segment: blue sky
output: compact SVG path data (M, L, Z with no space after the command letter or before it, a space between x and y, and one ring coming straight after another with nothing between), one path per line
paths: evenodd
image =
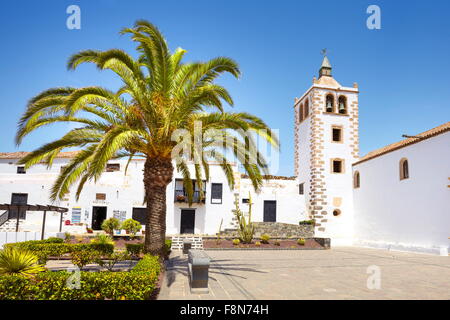
M360 89L360 144L361 154L399 140L402 134L417 134L450 120L450 104L447 99L450 89L450 18L450 2L446 0L422 1L349 1L292 1L216 0L164 1L110 0L82 1L42 0L38 1L2 1L0 8L1 41L0 62L0 85L1 89L0 112L3 118L0 139L0 152L8 152L20 150L28 151L63 134L67 126L60 125L44 129L32 134L17 149L13 140L18 120L30 98L48 87L101 85L115 90L120 84L112 73L97 71L93 65L83 65L75 71L66 71L66 63L69 56L82 49L97 49L122 48L135 56L134 45L127 37L118 35L120 28L130 26L138 19L146 19L156 24L165 35L171 48L181 47L187 50L186 60L202 60L221 55L230 56L239 62L243 74L239 80L226 76L219 81L229 88L235 101L235 110L253 113L261 117L273 128L279 129L282 145L279 175L293 175L294 142L293 131L293 101L311 85L312 77L317 75L321 60L320 50L325 47L329 49L329 58L333 66L333 76L345 87L357 82ZM366 28L367 8L372 3L381 7L382 30L370 30ZM66 8L73 3L81 7L81 30L66 29Z

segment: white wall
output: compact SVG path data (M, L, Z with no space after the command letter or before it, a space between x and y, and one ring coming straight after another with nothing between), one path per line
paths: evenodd
M11 243L21 242L33 240L41 240L41 233L39 232L0 232L0 249L2 249L4 244ZM45 232L44 235L44 239L47 239L51 237L56 237L62 234L59 234L55 232Z
M413 250L438 253L440 246L449 247L450 227L450 155L450 131L353 166L353 171L358 170L360 174L361 187L354 190L355 230L355 243L365 245L405 250ZM399 161L404 157L408 159L410 179L399 180Z
M299 222L307 219L307 211L306 211L304 195L299 195L298 182L295 180L284 180L272 179L268 181L265 181L259 193L254 192L250 179L241 179L240 192L240 207L244 212L248 212L248 205L242 203L242 198L249 198L249 191L251 195L253 204L252 207L252 220L256 222L263 222L264 201L269 200L276 200L276 221L284 223L298 224Z

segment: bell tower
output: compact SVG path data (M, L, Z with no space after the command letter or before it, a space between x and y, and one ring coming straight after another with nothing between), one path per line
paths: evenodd
M332 66L324 51L324 56L317 80L314 76L312 85L300 98L296 98L294 106L295 120L295 172L300 186L299 190L303 189L308 213L310 218L315 220L315 234L319 237L331 237L334 244L350 244L353 227L353 192L352 165L359 157L358 110L358 87L356 83L351 87L343 87L332 77Z

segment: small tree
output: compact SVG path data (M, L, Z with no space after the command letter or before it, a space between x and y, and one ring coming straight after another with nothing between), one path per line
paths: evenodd
M140 222L137 221L133 219L126 219L122 224L122 229L126 230L127 232L131 234L132 237L134 237L136 233L140 231L142 227Z
M248 202L249 207L248 218L246 219L243 212L239 209L239 200L237 196L235 199L235 210L233 210L238 223L238 230L239 236L243 243L251 243L253 239L254 233L255 232L253 223L251 222L252 208L252 201L250 191L249 193L249 204Z
M121 225L120 221L118 219L114 218L111 218L104 220L101 226L102 230L103 230L111 235L113 235L114 230L116 230L120 229Z

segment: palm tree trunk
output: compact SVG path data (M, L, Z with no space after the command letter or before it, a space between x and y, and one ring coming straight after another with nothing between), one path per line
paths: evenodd
M147 158L144 167L144 180L145 192L148 214L146 225L144 252L159 256L163 258L165 242L166 226L166 193L167 185L172 181L173 169L171 159L151 158Z

